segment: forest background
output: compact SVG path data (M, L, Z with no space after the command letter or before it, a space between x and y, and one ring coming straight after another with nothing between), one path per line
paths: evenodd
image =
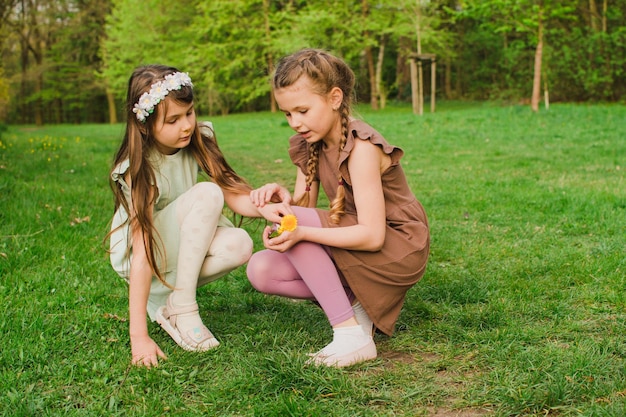
M538 101L565 101L624 102L626 95L626 1L620 0L226 0L144 0L0 0L0 123L27 124L117 122L121 114L127 80L134 66L147 63L163 63L178 67L192 76L198 95L196 104L199 114L210 115L273 109L268 78L278 58L304 46L328 49L346 59L358 75L358 98L376 109L391 101L411 101L409 57L415 53L436 55L437 97L446 99L499 100L512 103L528 103L537 111ZM430 94L430 70L423 71L425 94Z

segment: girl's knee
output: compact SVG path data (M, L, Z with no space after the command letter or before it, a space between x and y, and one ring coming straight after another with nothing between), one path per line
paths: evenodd
M269 288L269 283L271 275L272 266L268 259L258 252L253 254L249 260L246 269L247 277L251 284L257 291L264 292L268 292Z
M252 254L253 250L253 241L245 230L240 228L226 227L218 227L209 251L209 255L217 259L220 259L222 263L230 268L235 268L246 263Z
M214 183L206 181L198 183L192 187L190 191L197 197L200 201L207 200L216 205L223 206L224 202L224 196L222 191L219 186Z
M233 234L232 239L233 247L233 251L239 255L241 261L240 264L247 262L250 258L252 254L253 250L253 241L247 232L243 229L238 228L234 228L231 233Z

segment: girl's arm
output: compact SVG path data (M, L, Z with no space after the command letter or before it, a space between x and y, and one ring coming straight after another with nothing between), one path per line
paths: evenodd
M129 283L129 330L132 358L132 364L149 367L158 365L158 356L166 360L166 356L159 347L151 338L148 333L147 318L147 305L152 277L152 270L149 264L144 243L144 233L139 225L133 222L131 228L132 249L133 255L131 259Z
M230 209L239 214L246 217L263 217L272 222L280 222L281 216L286 214L290 214L291 211L289 203L264 204L263 206L257 206L252 200L250 193L238 193L222 189L224 196L225 202Z
M319 228L300 226L293 232L286 232L273 239L264 239L267 248L281 251L285 251L299 241L304 240L319 243L325 245L352 250L375 251L380 250L384 242L386 226L385 204L382 183L381 174L389 165L389 157L377 146L368 141L362 140L356 140L355 145L348 160L348 168L352 181L352 185L357 213L358 224L352 226L331 228ZM304 191L303 174L298 176L295 195L298 196L298 185Z

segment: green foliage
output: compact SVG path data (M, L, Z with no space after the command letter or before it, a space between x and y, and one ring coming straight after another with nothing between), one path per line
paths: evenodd
M54 35L55 41L46 52L46 65L48 69L46 77L46 81L40 94L44 106L49 107L48 120L55 123L77 123L89 119L93 121L103 122L108 120L107 113L101 109L106 108L106 101L102 82L96 75L101 65L98 49L100 40L104 35L104 15L108 8L107 2L95 1L84 1L79 9L68 9L63 11L62 18L65 22Z
M262 295L250 287L243 267L199 291L198 299L203 319L223 344L217 350L199 354L184 352L154 323L148 331L170 357L156 369L129 368L127 287L111 270L102 241L114 208L107 180L111 159L124 131L122 125L11 126L0 141L0 302L4 311L0 323L0 416L62 415L231 416L309 415L314 416L424 416L435 415L510 416L581 415L620 416L626 411L626 362L625 227L626 107L617 105L557 105L533 115L527 107L459 102L439 102L437 113L416 117L406 105L373 112L361 107L358 113L406 153L401 162L414 192L427 209L432 233L431 256L426 276L409 292L393 338L376 335L379 359L343 370L305 367L306 353L320 348L331 339L330 327L320 310L311 304ZM232 166L256 186L272 180L292 186L295 171L287 156L287 139L291 133L282 116L265 112L213 117L219 142ZM263 223L257 220L244 223L259 250L262 246L259 236Z
M609 34L600 32L589 36L577 28L573 28L569 35L574 43L565 42L562 36L553 38L555 43L551 50L552 59L562 64L557 66L551 65L549 70L555 91L562 92L556 99L565 99L565 92L575 95L583 100L617 101L626 97L626 88L620 80L626 75L626 29L621 28Z
M111 13L106 16L106 36L102 43L102 57L104 64L102 71L104 78L118 99L124 100L128 79L134 68L140 65L158 63L178 67L182 70L191 72L193 70L184 68L186 61L185 55L195 43L188 30L189 23L196 14L194 0L174 0L166 3L156 0L149 0L140 2L121 0L113 0Z
M219 0L210 2L200 2L196 16L191 27L195 37L200 40L198 46L203 52L201 57L190 53L188 65L197 69L203 76L203 81L207 91L209 113L213 113L215 109L224 115L233 110L254 109L254 103L261 96L269 97L269 87L267 76L270 70L266 57L270 52L269 45L270 35L265 28L270 11L263 1L233 1Z
M173 65L191 74L197 89L197 108L200 114L222 114L270 109L269 76L278 58L305 46L327 49L345 58L355 71L360 101L370 101L372 69L381 68L382 91L394 99L410 102L408 55L417 51L418 26L422 52L437 55L437 95L475 100L493 98L522 103L532 92L534 54L540 18L545 27L542 84L548 88L552 101L623 101L626 93L625 30L626 3L572 0L376 0L329 0L295 1L244 0L228 1L173 0L169 2L118 0L96 1L47 0L35 2L9 2L0 6L0 53L4 77L0 79L0 118L13 123L74 123L107 121L109 108L121 109L129 73L137 66L156 62ZM430 72L425 70L425 86L430 86ZM10 100L1 98L4 83ZM116 103L108 102L110 91ZM367 58L374 57L374 66Z

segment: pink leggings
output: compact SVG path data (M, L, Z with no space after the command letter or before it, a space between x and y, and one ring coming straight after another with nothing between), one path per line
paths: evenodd
M352 292L348 287L343 284L327 248L319 244L306 241L302 241L295 245L289 250L283 253L267 249L254 253L247 264L247 276L253 287L263 293L272 294L291 298L315 300L322 308L332 326L351 318L354 314L351 306ZM294 206L293 210L298 219L298 226L322 227L317 212L313 209Z

